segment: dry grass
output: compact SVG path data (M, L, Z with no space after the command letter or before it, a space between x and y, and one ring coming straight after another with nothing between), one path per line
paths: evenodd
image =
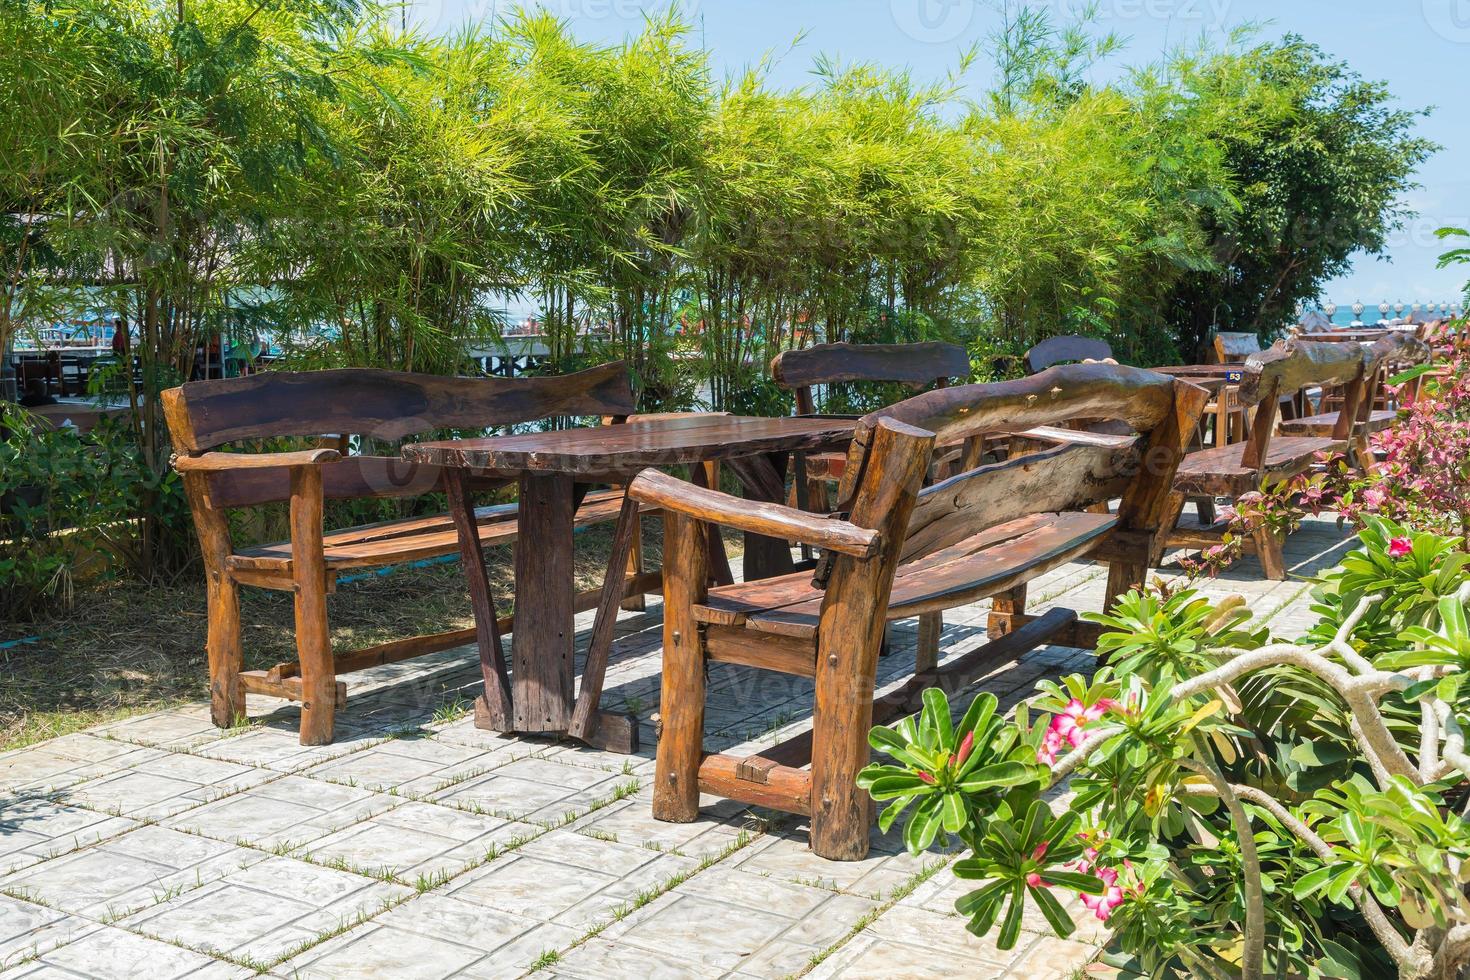
M207 673L204 649L206 622L202 582L192 581L172 587L148 587L135 582L116 583L80 592L72 610L36 623L0 623L0 641L35 635L39 641L0 648L0 750L19 747L129 715L207 698ZM342 584L328 600L334 647L344 651L411 635L467 627L473 623L458 562L407 568ZM247 670L296 659L290 594L242 588L242 623ZM611 545L610 525L577 534L577 587L594 588L602 579ZM512 549L503 547L486 551L492 586L503 612L513 608ZM656 562L660 546L658 521L645 521L645 555Z

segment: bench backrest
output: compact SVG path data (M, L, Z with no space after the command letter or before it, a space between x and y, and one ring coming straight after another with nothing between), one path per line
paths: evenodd
M1098 339L1072 335L1050 337L1032 347L1024 356L1025 373L1032 375L1059 364L1089 361L1102 361L1114 357L1109 343Z
M892 489L884 486L892 471L909 469L886 461L875 470L870 447L881 428L930 435L930 444L943 444L995 433L1064 426L1078 419L1123 421L1135 432L1131 437L1066 432L1067 441L1053 448L973 468L927 488L914 487L912 513L878 515L885 525L867 523L901 539L896 552L901 561L914 561L996 526L1028 516L1080 510L1121 496L1118 525L1140 536L1133 540L1142 550L1137 564L1146 564L1153 537L1159 534L1163 511L1177 468L1208 396L1202 389L1181 380L1135 368L1104 363L1057 366L1030 378L989 384L974 384L929 392L865 416L858 424L839 493L856 524L872 511L871 502Z
M1246 332L1221 332L1216 334L1214 341L1214 351L1218 363L1241 363L1254 354L1263 351L1258 334Z
M923 342L907 344L865 344L833 343L786 351L776 356L771 363L772 376L778 385L795 393L797 414L808 415L815 413L812 387L855 381L902 383L917 389L932 385L945 386L952 380L968 380L971 369L967 351L958 345L941 342Z
M1393 375L1411 366L1427 362L1434 354L1430 345L1416 335L1405 331L1394 331L1380 338L1365 350L1364 393L1360 403L1358 417L1361 423L1367 424L1384 391L1384 386ZM1422 377L1410 383L1407 392L1400 392L1404 397L1400 403L1412 402L1416 398L1422 382Z
M1246 468L1262 468L1277 422L1281 398L1315 387L1325 389L1342 388L1346 394L1332 437L1345 440L1352 432L1365 385L1366 358L1361 343L1316 343L1294 339L1279 342L1270 349L1252 355L1245 361L1239 392L1240 404L1257 406L1241 461Z
M438 429L485 430L563 416L628 416L635 406L626 363L614 362L570 375L526 378L456 378L372 369L342 369L313 372L267 372L239 378L191 382L162 393L164 410L177 453L194 455L234 442L283 437L335 436L345 448L345 436L360 435L391 442ZM435 467L410 464L396 457L348 456L323 466L324 496L330 499L413 496L435 490L441 472ZM210 502L216 507L238 507L289 499L289 472L282 467L209 474Z

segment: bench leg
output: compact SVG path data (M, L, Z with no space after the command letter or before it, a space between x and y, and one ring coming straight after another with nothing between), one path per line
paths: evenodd
M706 595L708 578L708 536L701 522L669 510L664 517L664 587L665 593L660 718L652 815L659 820L685 823L697 820L699 803L698 771L702 760L705 696L704 654L692 608Z
M294 606L298 654L302 675L302 701L300 741L303 745L329 744L333 738L337 686L328 627L326 597L326 572L323 551L322 474L317 467L302 467L292 471L290 511L293 579L295 587Z
M1251 533L1256 552L1260 560L1267 578L1277 581L1286 581L1287 575L1284 554L1284 536L1269 529L1263 528Z
M206 649L210 675L211 719L214 725L221 728L228 728L243 721L246 715L245 696L239 677L243 662L240 627L239 593L237 584L224 573L211 571L208 576L207 592L208 626Z
M818 856L831 860L856 861L868 856L871 828L875 806L870 795L856 784L858 773L871 761L867 736L872 724L879 633L866 637L856 636L856 623L836 622L830 633L819 638L811 767L811 848Z
M1201 527L1209 528L1215 524L1217 517L1214 497L1202 496L1194 499L1198 520Z
M918 618L918 631L915 673L921 673L932 669L938 665L940 641L943 626L943 613L930 613L922 615Z

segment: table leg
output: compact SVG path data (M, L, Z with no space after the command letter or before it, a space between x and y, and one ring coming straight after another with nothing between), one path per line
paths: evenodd
M446 485L450 513L457 531L463 566L475 621L484 687L484 693L476 700L475 723L477 727L502 732L511 732L510 689L494 605L492 600L474 513L473 497L469 490L467 474L461 470L446 470Z
M784 453L730 459L727 463L740 479L748 499L782 504L785 497L785 471L789 453ZM745 534L744 579L750 581L791 573L795 567L791 556L789 543L784 540L752 534Z
M565 474L522 474L519 483L518 539L515 549L515 623L512 642L513 672L513 722L516 732L563 732L570 724L573 702L575 589L573 559L574 480Z
M629 714L616 715L599 711L599 707L619 605L625 594L625 569L638 536L640 520L638 502L629 496L623 501L614 535L614 541L589 644L579 691L568 734L599 747L631 754L638 750L638 731L636 717Z

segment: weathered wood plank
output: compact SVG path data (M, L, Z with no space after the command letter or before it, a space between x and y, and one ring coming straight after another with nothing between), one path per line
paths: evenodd
M833 343L782 352L771 362L771 373L776 383L788 389L855 381L897 382L913 385L929 385L941 379L968 379L971 371L968 352L958 345L940 342L899 344L865 344Z
M520 478L519 543L515 551L518 623L513 635L512 716L516 732L564 731L570 721L573 700L574 534L573 478L567 474L539 475L527 473Z

